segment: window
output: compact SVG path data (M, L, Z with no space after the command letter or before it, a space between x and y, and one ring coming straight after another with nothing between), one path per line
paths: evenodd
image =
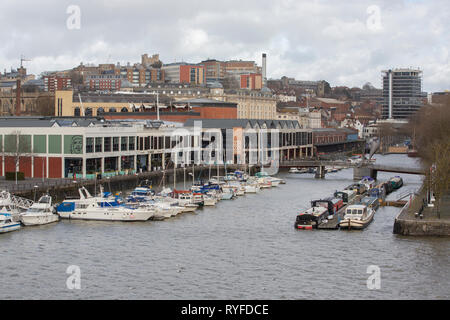
M121 151L126 151L128 150L127 137L121 137Z
M81 115L80 110L79 106L78 108L77 106L74 110L74 115L75 117L79 117Z
M136 141L135 137L129 137L129 150L131 151L135 150L135 139Z
M125 107L124 106L121 110L121 112L128 112L128 109Z
M111 137L105 137L104 140L104 152L111 152Z
M113 151L119 151L119 137L113 137Z
M85 109L85 116L92 116L92 108L89 107Z
M97 109L97 115L101 115L104 114L105 110L104 112L104 109L101 107Z
M96 137L95 140L95 151L96 153L101 152L102 152L102 138L100 137Z
M90 137L89 137L87 138L86 139L86 153L92 153L94 148L94 138Z

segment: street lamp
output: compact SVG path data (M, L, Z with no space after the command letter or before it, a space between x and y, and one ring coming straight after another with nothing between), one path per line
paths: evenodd
M34 202L36 202L36 194L38 186L36 184L34 187Z

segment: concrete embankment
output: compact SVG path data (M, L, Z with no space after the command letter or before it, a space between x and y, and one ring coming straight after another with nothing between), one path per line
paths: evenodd
M450 207L446 198L441 202L440 215L437 214L435 208L426 206L422 211L422 217L416 215L416 213L420 212L423 204L423 200L425 197L425 189L423 186L419 193L402 208L395 220L393 230L394 234L409 236L450 236L450 213L449 215Z

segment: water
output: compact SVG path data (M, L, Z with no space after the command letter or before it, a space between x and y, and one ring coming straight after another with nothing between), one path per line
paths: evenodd
M421 238L397 236L392 233L394 219L400 208L384 207L378 210L372 223L367 229L360 231L295 230L293 226L297 212L314 198L321 198L352 183L352 168L329 174L323 180L314 179L312 174L299 175L282 173L288 184L229 201L222 201L214 208L205 208L164 221L153 221L138 223L75 221L64 220L52 225L23 228L19 231L0 235L1 252L0 259L0 299L446 299L450 298L449 268L450 238ZM68 265L78 265L81 271L81 290L68 290L66 285ZM367 289L368 265L378 265L381 271L381 289L373 290ZM377 156L379 163L414 166L417 160L401 155ZM395 192L399 194L408 189L419 189L422 177L404 174L405 187ZM394 174L379 172L378 180L386 180ZM395 193L388 198L395 199Z

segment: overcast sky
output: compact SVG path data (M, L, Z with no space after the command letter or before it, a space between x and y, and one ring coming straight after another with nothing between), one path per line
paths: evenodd
M333 86L341 85L361 87L366 81L381 88L381 70L396 67L419 67L423 72L423 91L439 91L450 89L449 45L450 41L450 0L358 0L352 1L330 0L303 1L297 0L229 0L225 1L205 0L184 1L122 0L0 0L0 70L19 67L21 54L33 61L24 62L30 73L39 74L43 71L69 69L81 63L139 63L141 53L159 53L164 64L184 60L195 63L208 58L221 60L236 59L251 59L261 65L261 53L267 53L267 78L279 78L284 75L302 80L327 80ZM77 18L66 10L72 5L77 5L81 12L79 30L76 24Z

